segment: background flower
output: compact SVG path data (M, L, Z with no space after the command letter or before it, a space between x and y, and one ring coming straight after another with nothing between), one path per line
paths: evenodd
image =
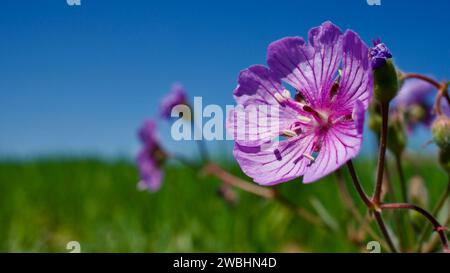
M166 96L162 98L160 105L160 114L162 118L170 118L171 114L172 108L180 104L187 104L186 93L184 88L181 84L177 83L175 83L174 85L173 83L171 90Z
M140 178L138 185L139 189L143 190L147 189L151 191L156 191L160 188L163 176L163 172L161 168L166 158L164 151L160 148L157 132L156 121L149 119L144 122L138 133L140 139L143 145L136 158L136 162L139 170Z

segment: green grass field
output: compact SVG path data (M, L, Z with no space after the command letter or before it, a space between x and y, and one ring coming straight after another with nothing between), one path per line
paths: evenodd
M333 229L315 226L301 219L291 211L279 204L265 200L242 191L238 191L239 202L235 205L228 204L218 197L217 190L220 181L210 177L200 177L193 170L174 165L166 167L166 179L161 191L155 193L141 192L136 189L137 172L133 164L126 161L109 162L93 159L37 159L25 162L4 161L0 162L0 252L67 252L66 243L73 240L80 241L82 252L302 252L344 252L365 251L365 243L371 239L368 235L359 240L349 240L358 228L342 204L334 175L308 186L296 181L277 186L290 200L322 217L329 222ZM433 204L446 184L445 175L431 159L423 163L408 164L406 170L408 178L414 168L424 178L429 188L429 203ZM375 163L358 161L358 174L364 181L367 191L371 191ZM243 177L235 162L221 166ZM365 211L347 179L349 188L361 212ZM396 174L391 167L392 181L397 182Z

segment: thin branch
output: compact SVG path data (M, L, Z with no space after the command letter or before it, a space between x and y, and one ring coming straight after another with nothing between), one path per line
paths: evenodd
M228 173L217 165L210 163L202 170L203 174L208 175L212 175L218 178L227 184L266 199L278 201L280 203L296 213L305 220L315 225L319 225L320 226L324 225L323 221L319 218L310 212L303 208L297 206L279 193L279 192L273 189L262 187L248 182Z
M382 209L407 209L416 211L423 215L433 226L435 231L439 234L440 239L443 246L444 252L448 252L450 251L445 231L445 227L441 226L439 222L427 211L415 205L406 203L395 203L391 204L381 204L380 207Z
M381 131L380 137L379 154L378 158L377 169L376 184L374 194L372 198L372 202L377 206L380 202L381 193L382 189L385 158L387 142L388 123L389 107L389 103L381 103L382 126Z

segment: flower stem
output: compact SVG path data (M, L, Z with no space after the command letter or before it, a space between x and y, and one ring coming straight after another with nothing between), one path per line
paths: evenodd
M389 102L381 103L382 126L380 137L379 153L377 167L376 184L374 194L372 198L372 202L376 205L380 204L380 199L381 195L383 180L384 169L386 149L387 143L388 121L389 107Z
M391 251L392 252L396 253L397 251L390 236L385 224L382 218L381 213L375 210L374 212L375 218L380 229Z
M353 183L357 191L361 198L368 208L370 210L374 212L376 220L381 231L391 251L395 253L397 251L391 239L380 213L376 208L374 203L369 198L362 187L362 186L358 178L352 162L350 159L347 163L347 166L351 175Z
M353 165L352 160L348 160L350 161L347 161L347 166L349 171L352 178L353 183L359 195L366 206L370 209L374 208L373 207L373 204L365 192L360 182Z
M404 80L412 78L421 79L419 80L425 81L431 84L437 88L438 90L441 86L440 83L433 79L424 75L416 73L406 73L408 74L404 74L402 77Z
M382 209L407 209L416 211L423 215L433 226L435 231L439 234L440 239L443 246L444 252L448 252L450 251L445 231L445 227L441 226L440 224L429 212L422 208L412 204L404 203L394 203L392 204L381 204L380 207Z
M285 206L296 213L302 218L312 224L319 226L323 226L324 224L322 220L310 212L303 208L297 206L289 200L280 194L277 190L263 187L250 183L235 176L227 172L214 163L210 163L204 167L202 171L205 175L213 175L223 181L224 183L261 197L270 200L276 200L281 204Z
M438 215L438 214L442 208L450 193L450 175L448 181L446 190L440 197L438 201L433 209L431 213L433 215ZM429 223L424 226L424 227L420 233L417 247L417 251L420 252L421 249L424 241L425 241L426 236L430 227Z
M346 184L342 173L340 169L339 168L336 172L336 176L338 185L339 192L340 190L341 197L346 208L359 224L361 226L362 230L369 234L371 237L378 241L381 241L377 234L374 231L370 226L367 220L360 214L351 197Z
M430 242L424 245L423 250L424 253L428 253L434 250L439 243L440 242L438 234L434 234ZM444 226L448 226L450 223L450 215L448 215L447 218L443 224ZM421 248L419 251L422 250Z

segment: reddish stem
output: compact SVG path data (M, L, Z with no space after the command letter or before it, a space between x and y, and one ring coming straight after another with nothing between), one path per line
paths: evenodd
M407 209L416 211L423 215L433 226L435 231L438 233L443 246L444 252L450 252L448 242L445 231L445 227L441 226L439 222L427 211L422 208L412 204L404 203L395 203L391 204L381 204L380 207L382 209Z
M406 73L408 74L404 74L402 78L405 80L407 79L414 78L422 80L427 82L431 84L437 88L438 90L441 86L441 84L437 81L431 78L421 74L415 73Z
M374 194L372 198L372 202L377 206L380 202L383 180L384 169L386 149L387 144L388 124L389 107L389 103L381 103L381 107L382 125L380 137L379 155L378 158L377 167L376 184Z

